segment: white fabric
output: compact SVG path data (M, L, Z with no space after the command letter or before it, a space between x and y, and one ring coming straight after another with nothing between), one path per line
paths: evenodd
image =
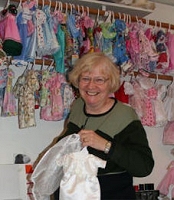
M82 151L78 152L74 152L58 158L57 163L59 167L63 166L63 169L64 175L61 181L60 186L60 194L59 199L62 200L100 200L100 187L97 176L98 168L98 167L105 168L107 162L93 155L88 153L86 146Z
M49 200L50 198L49 196L56 191L60 184L60 182L63 176L63 171L62 167L57 165L56 162L59 159L63 156L72 152L77 152L81 150L82 148L79 136L78 134L72 134L72 135L65 137L62 139L46 152L46 153L40 161L36 167L32 175L31 180L32 180L34 184L33 189L33 193L35 200Z

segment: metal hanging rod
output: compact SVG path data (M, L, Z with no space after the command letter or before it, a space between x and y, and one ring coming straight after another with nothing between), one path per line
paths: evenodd
M136 22L137 20L141 20L144 24L148 23L148 25L155 26L168 29L173 29L174 31L174 25L172 24L167 23L154 20L147 20L147 19L135 16L131 16L127 14L121 13L114 13L114 17L124 19L126 15L127 16L128 16L130 21L132 22ZM83 11L83 8L85 11L89 11L90 12L88 13L96 15L99 14L100 16L104 16L106 13L106 11L97 9L90 8L88 9L87 5L86 7L80 6L73 4L77 10ZM45 0L44 1L44 5L50 5L51 3L51 7L55 7L56 5L56 1ZM62 3L62 8L70 10L71 8L71 7L70 3L66 3L63 1L57 1ZM43 5L43 1L42 0L38 0L38 5ZM12 0L12 2L16 2L20 3L20 0ZM26 0L22 0L23 3Z

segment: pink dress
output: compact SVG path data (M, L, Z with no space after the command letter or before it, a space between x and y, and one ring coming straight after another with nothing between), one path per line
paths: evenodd
M170 57L169 58L169 66L167 70L165 71L169 74L173 74L174 72L174 55L173 57L174 53L174 44L173 46L174 40L174 34L169 32L167 34L168 41L167 39L167 45L169 52Z
M156 100L157 96L157 91L152 80L145 76L140 76L136 78L138 81L140 85L144 91L144 96L143 100L144 110L143 116L141 117L141 121L143 125L149 126L153 126L156 125L155 113L154 100Z
M153 102L156 98L157 97L157 93L156 89L152 87L152 88L149 89L145 91L145 97L144 101L145 107L145 113L143 117L142 116L141 121L143 125L152 126L156 125L155 110L155 108Z
M16 21L14 20L16 20L15 16L10 13L9 13L2 19L0 19L0 38L2 39L3 43L3 49L6 53L7 55L14 56L20 55L22 50L22 45L21 40L17 26Z
M55 73L46 81L45 86L49 92L49 100L50 100L47 105L43 106L40 113L41 119L48 121L55 121L62 120L63 116L63 112L64 110L62 97L61 90L61 86L65 81L65 79L63 75L58 73Z
M124 89L125 93L125 94L129 95L129 103L135 110L137 114L140 118L143 117L145 108L144 105L143 98L144 100L144 91L142 87L140 85L135 79L132 83L128 82L125 82L124 86L125 90Z
M173 161L169 164L167 173L165 175L162 180L157 187L157 190L160 190L160 193L166 195L169 193L169 189L170 185L174 184L174 161ZM172 192L172 197L174 197L174 189Z

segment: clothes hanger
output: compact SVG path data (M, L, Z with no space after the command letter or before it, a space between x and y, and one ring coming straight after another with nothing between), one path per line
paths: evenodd
M121 20L122 19L121 14L122 13L118 12L118 19Z
M61 1L59 2L59 6L58 10L62 12L63 8L63 5Z
M40 71L44 71L43 70L45 66L45 59L42 59L42 63L41 66Z
M52 2L53 1L49 0L49 11L51 11L51 6Z
M111 11L111 23L114 23L115 21L115 16L113 11Z
M10 0L7 0L7 4L5 5L4 9L7 9L10 4Z
M55 2L54 13L57 11L58 4L58 1Z
M105 23L111 23L111 19L112 13L111 11L106 11L105 14L107 17L105 21Z
M77 12L80 13L80 8L79 3L77 6L76 4L77 10Z
M53 67L55 69L53 65L55 61L54 62L54 58L51 63L50 62L50 66L49 64L46 70L50 70L49 69L51 70Z
M71 3L69 3L70 9L70 15L72 15L72 9L73 11L72 7L73 7ZM68 11L68 7L67 5L67 9Z
M86 8L87 12L87 16L89 17L89 7L87 6Z
M99 24L100 11L98 8L97 13L94 27L97 27Z
M42 9L43 9L45 5L45 1L43 0L42 1Z
M68 13L68 3L65 3L65 15L69 14Z
M81 16L85 16L85 11L84 6L81 6Z

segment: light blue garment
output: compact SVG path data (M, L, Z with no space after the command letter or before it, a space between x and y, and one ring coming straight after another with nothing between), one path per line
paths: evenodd
M53 30L53 26L52 19L50 13L50 8L47 4L46 6L44 6L42 10L45 15L46 19L46 20L42 25L43 34L44 40L44 45L43 47L38 49L37 52L40 57L48 55L51 55L57 52L59 49L60 48L58 42L56 38L56 36Z
M36 29L36 12L33 13L33 17L32 19L35 26L35 28L33 33L30 38L29 36L27 39L27 47L28 47L26 51L25 61L26 60L28 62L34 62L34 61L36 57L36 53L37 41L36 32L37 34Z
M113 55L116 59L116 64L120 66L123 64L128 62L129 58L126 50L125 33L126 27L126 23L122 20L116 19L115 22L116 36L114 44Z

